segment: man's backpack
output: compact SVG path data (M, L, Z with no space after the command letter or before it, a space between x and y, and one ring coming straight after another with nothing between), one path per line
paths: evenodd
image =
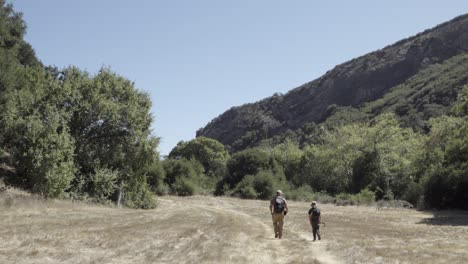
M285 200L281 197L279 196L275 198L274 205L274 209L276 213L282 213L284 211L285 207Z

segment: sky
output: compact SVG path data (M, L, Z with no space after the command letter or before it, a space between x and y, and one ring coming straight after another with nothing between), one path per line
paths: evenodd
M372 0L338 1L293 0L289 1L267 0L133 0L10 0L16 11L22 12L28 28L25 38L34 48L37 56L45 65L54 65L60 68L74 65L95 75L101 67L107 67L135 83L136 88L149 94L153 104L151 111L154 118L152 134L162 139L157 150L163 155L167 155L180 140L187 141L195 138L196 131L231 107L254 102L270 96L277 92L283 93L319 77L337 65L428 29L462 14L468 13L468 0L403 0L381 1Z

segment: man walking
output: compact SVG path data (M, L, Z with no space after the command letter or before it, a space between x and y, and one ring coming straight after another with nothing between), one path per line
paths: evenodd
M312 226L313 237L313 241L316 241L317 236L319 241L320 239L321 241L320 228L321 218L321 214L320 210L317 206L317 202L315 201L313 201L311 205L311 208L308 213L311 226Z
M277 238L281 239L282 237L283 230L284 218L288 211L288 208L286 200L283 195L282 191L277 189L276 196L271 200L270 205L270 212L271 212L274 229L275 234L275 238Z

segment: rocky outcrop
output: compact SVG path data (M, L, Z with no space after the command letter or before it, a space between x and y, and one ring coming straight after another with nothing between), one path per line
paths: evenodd
M216 118L197 132L197 136L203 136L216 139L226 145L231 145L240 138L244 137L253 131L261 134L261 138L267 138L290 129L298 129L308 122L321 123L327 116L327 110L330 105L349 106L355 107L380 98L393 87L402 83L429 65L442 62L454 56L468 51L468 15L463 15L417 35L400 41L394 44L339 65L319 78L294 89L284 95L276 94L260 101L232 108Z

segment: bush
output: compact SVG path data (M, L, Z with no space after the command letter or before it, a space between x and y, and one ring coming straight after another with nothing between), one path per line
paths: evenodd
M231 196L235 196L246 199L255 199L259 196L258 195L254 187L254 176L252 175L246 175L237 185L231 192Z
M269 152L258 148L254 148L250 149L247 149L240 152L236 153L228 160L227 165L228 174L225 178L225 183L229 184L231 188L236 186L246 175L256 175L263 169L267 170L270 166L269 160L270 162Z
M142 189L138 192L132 192L130 196L130 199L126 199L125 201L125 205L132 208L141 209L153 209L157 207L158 203L157 199L153 192L152 193L148 187Z
M149 185L148 185L144 176L139 176L135 175L127 180L123 186L123 198L125 206L132 208L141 209L152 209L158 206L158 202L154 193L150 189Z
M169 159L164 162L164 167L166 174L165 183L172 189L172 193L183 196L198 194L211 194L215 191L216 181L218 180L212 177L207 177L203 172L203 167L197 160L185 160L187 159L173 160Z
M373 205L371 204L375 203L375 193L371 191L366 188L366 189L361 190L361 192L357 194L352 197L358 205Z
M312 188L308 185L304 185L300 187L289 191L288 194L288 198L289 200L302 201L310 201L314 200L314 194Z
M271 198L275 193L275 189L282 189L288 193L289 186L285 179L284 174L271 172L273 171L265 170L267 171L261 171L255 175L246 175L235 187L231 192L224 190L224 193L233 196L235 196L247 199L262 199L267 200ZM228 188L228 184L224 184L223 188ZM221 185L220 183L218 189Z
M423 207L423 202L419 205L418 204L422 201L421 198L423 195L424 191L423 184L414 182L412 181L407 187L405 191L402 196L402 199L407 201L413 204L418 206L418 209L420 205L421 206Z
M370 205L374 203L375 201L375 193L367 189L363 189L360 193L354 195L346 193L341 193L337 195L336 196L336 202L335 200L336 205Z
M102 169L97 169L95 174L91 176L90 184L91 188L91 196L96 199L97 202L102 202L107 201L110 195L114 193L116 189L116 182L119 176L119 171L114 171L110 169L104 168L100 168Z
M353 195L351 194L345 193L341 193L336 195L336 199L335 204L339 206L355 205L355 199Z
M161 183L156 187L152 187L152 190L158 195L168 195L170 192L170 188L167 184L163 183Z
M90 179L86 175L79 173L78 173L73 180L70 187L67 191L66 194L66 198L73 200L79 200L83 201L88 199L89 195L88 191L90 183Z
M353 195L348 193L340 193L335 196L336 200L352 200Z
M162 163L158 161L156 161L147 166L145 170L146 175L148 180L148 184L149 184L152 190L159 194L167 194L168 192L167 187L168 189L167 183L166 185L164 181L166 177L166 173L165 171Z
M274 193L275 192L274 187L274 181L273 176L270 172L266 171L262 171L256 175L253 179L253 188L257 195L258 200L259 199L270 199L271 197Z
M229 195L230 187L228 183L227 182L227 178L225 177L221 179L216 183L215 192L214 190L214 195L219 196L225 195Z
M318 192L313 194L313 198L312 200L322 203L333 203L337 200L334 197L329 194L325 192Z
M190 196L195 194L197 188L195 183L189 178L185 178L179 177L179 179L178 177L173 185L173 190L177 195L182 196Z

